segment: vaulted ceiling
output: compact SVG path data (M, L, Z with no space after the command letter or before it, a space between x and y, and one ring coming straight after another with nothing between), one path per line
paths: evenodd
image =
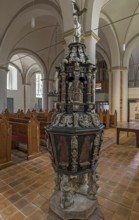
M15 64L25 69L26 64L28 69L30 65L38 60L46 71L46 75L49 76L49 72L52 70L55 57L59 55L59 60L62 59L63 53L63 36L64 20L66 20L66 26L69 22L69 31L71 27L71 20L68 15L72 13L70 5L72 0L0 0L0 57L1 55L0 65L5 67L10 60L14 63L15 55L16 53L17 55ZM104 1L105 3L100 12L99 27L96 27L100 39L97 45L97 50L108 59L110 65L115 65L115 60L119 58L119 65L124 62L124 58L132 55L132 57L136 56L136 62L139 62L138 49L139 43L138 36L139 28L138 24L139 14L139 0L110 0ZM99 6L100 0L76 0L82 10L83 7L89 7L89 2L94 2L97 8ZM32 18L35 18L35 27L31 28L31 22ZM128 49L128 53L122 51L122 47L125 42L126 50ZM87 22L86 15L83 15L83 23ZM94 20L96 11L92 11L93 17ZM17 56L19 59L19 64L18 61ZM37 65L35 69L38 69ZM26 55L24 59L24 54Z
M138 24L139 16L139 1L137 0L121 0L123 1L118 0L114 1L115 0L111 0L105 5L103 7L100 14L99 27L98 36L99 34L100 40L98 44L103 48L103 49L109 58L110 60L110 55L111 57L114 52L118 51L118 55L121 61L127 50L128 48L128 54L130 58L131 54L137 56L137 54L139 55L137 52L139 45L139 28ZM125 44L125 52L123 52L123 44ZM124 63L124 58L123 61Z

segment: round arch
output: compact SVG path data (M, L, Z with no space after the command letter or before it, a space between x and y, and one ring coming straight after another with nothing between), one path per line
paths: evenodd
M129 63L129 60L132 52L135 47L139 46L139 34L138 34L132 38L126 45L126 49L123 56L123 66L128 67Z
M98 45L97 46L96 51L100 53L103 57L107 64L108 69L110 69L111 65L111 63L109 59L108 55L105 50Z
M26 24L30 23L32 17L36 17L47 16L47 15L55 17L55 18L60 26L62 31L63 29L63 22L61 13L60 9L57 5L52 2L47 2L42 0L42 1L37 2L33 8L31 3L27 4L21 9L16 14L11 21L6 29L6 30L3 36L1 46L0 54L2 54L1 65L4 65L7 61L7 57L9 53L9 51L11 51L16 48L14 48L15 43L20 37L20 32L24 30L25 33Z
M74 25L73 14L72 1L67 1L59 0L60 5L63 19L63 31L65 32L69 32L73 30L74 29Z
M39 56L39 55L30 50L21 48L17 49L16 49L11 52L8 57L8 61L10 62L11 58L16 54L26 54L23 56L23 60L25 56L26 58L27 56L32 58L37 63L39 67L41 72L44 79L48 77L48 72L47 68L45 64ZM30 71L28 71L26 77L26 83L29 83L30 73Z
M120 66L121 64L120 60L121 56L119 42L117 36L117 34L113 26L114 25L110 25L106 28L102 29L100 29L100 33L105 36L105 39L107 42L108 47L109 45L110 61L112 67L116 66ZM101 13L100 17L101 21L105 23L105 24L109 24L110 22L109 18L103 13ZM107 49L106 47L105 50ZM101 40L100 41L101 43ZM108 54L108 51L107 52Z
M89 32L92 31L96 34L98 34L98 28L100 13L102 7L109 1L111 0L100 0L102 1L94 0L86 0L85 5L85 6L87 9L87 14L85 16L84 28L85 32Z

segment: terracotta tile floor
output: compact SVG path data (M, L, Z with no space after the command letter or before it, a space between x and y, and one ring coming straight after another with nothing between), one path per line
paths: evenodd
M128 138L124 132L120 141L120 145L115 144L115 139L116 130L113 128L104 131L104 139L100 156L98 171L99 175L100 175L98 195L98 202L99 206L96 217L89 219L98 220L96 219L115 220L139 220L139 148L135 148L135 137L133 133L130 133ZM33 220L54 220L59 219L54 215L50 215L49 208L49 200L54 188L54 172L52 168L48 153L44 152L40 157L29 161L25 160L17 160L18 163L0 171L0 220L4 219L7 220L26 220L24 219Z

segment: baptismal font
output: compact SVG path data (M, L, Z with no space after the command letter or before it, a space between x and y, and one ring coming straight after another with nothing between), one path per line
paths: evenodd
M86 48L84 44L80 43L80 33L75 30L74 38L74 42L68 45L69 49L68 55L64 58L59 67L57 67L58 77L58 112L50 125L46 129L49 138L48 145L52 165L56 173L55 190L50 200L50 209L63 219L65 220L72 219L86 219L91 216L97 207L97 195L98 183L97 185L98 175L96 171L98 163L100 148L101 148L103 129L103 124L99 121L98 116L95 112L95 81L96 67L90 61L86 53Z

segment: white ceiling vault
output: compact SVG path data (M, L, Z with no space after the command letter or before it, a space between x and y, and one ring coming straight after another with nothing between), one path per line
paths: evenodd
M100 36L100 40L98 44L105 52L111 63L111 65L115 65L115 59L117 64L118 63L117 59L119 58L119 65L126 66L128 66L129 60L130 59L132 53L132 55L137 54L135 50L138 50L139 42L139 28L138 24L139 18L139 1L137 0L121 0L123 1L118 0L114 1L115 0L110 0L102 9L100 14L99 27L98 35ZM123 44L125 44L125 52L123 52ZM138 61L139 63L139 58Z
M11 62L19 68L21 72L26 73L30 70L43 72L44 76L52 78L54 77L55 60L57 64L62 60L64 53L64 44L63 33L73 30L74 26L72 12L72 0L0 0L0 66L7 67L9 62ZM91 30L98 35L100 39L97 44L97 50L105 59L109 67L114 66L128 66L130 57L137 63L139 63L138 49L139 43L139 27L138 23L139 17L139 0L78 0L76 1L81 9L85 7L87 8L87 12L82 16L81 20L84 31L89 31ZM35 27L31 28L31 19L35 17ZM123 44L125 44L125 51L122 50Z

